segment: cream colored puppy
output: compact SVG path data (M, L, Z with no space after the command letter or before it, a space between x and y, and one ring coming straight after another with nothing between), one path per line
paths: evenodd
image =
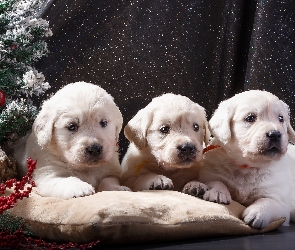
M131 142L122 162L123 173L122 178L122 183L135 191L143 190L162 189L172 189L182 191L184 185L194 177L197 173L197 169L193 168L194 163L201 160L204 140L208 142L210 135L205 112L203 108L186 97L169 93L155 98L144 108L139 111L129 122L126 126L124 131L127 138ZM199 190L190 190L190 192L195 192ZM202 184L196 187L201 188Z
M291 200L292 181L290 177L295 166L294 161L287 152L289 139L294 141L294 132L290 124L289 109L285 103L269 92L256 90L251 90L239 94L221 103L209 122L209 126L214 137L212 144L217 147L204 154L203 166L200 171L199 181L208 185L209 189L202 197L206 200L221 203L230 203L232 199L239 202L247 207L241 216L244 222L254 228L263 228L273 221L282 217L286 218L285 225L289 223L290 213Z
M126 187L120 186L118 178L121 173L117 150L117 144L119 133L122 127L123 118L118 108L115 104L112 97L103 89L93 84L82 82L77 82L65 86L43 104L42 109L38 115L33 125L32 132L25 138L19 141L15 148L15 157L19 164L19 172L22 177L27 172L26 163L27 158L37 159L37 165L33 177L36 183L37 189L42 196L51 196L66 199L82 196L90 195L97 191L108 190L131 190Z

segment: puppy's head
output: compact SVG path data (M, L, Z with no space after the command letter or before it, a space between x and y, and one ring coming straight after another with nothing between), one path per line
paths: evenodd
M213 135L229 153L230 157L249 161L251 165L264 161L275 160L281 158L286 152L289 139L293 140L294 136L294 131L290 125L289 108L285 103L269 92L256 90L251 90L236 95L228 100L221 102L218 108L212 117L209 122L209 126Z
M38 143L43 150L46 150L68 164L73 168L79 168L82 166L93 166L110 160L116 150L116 145L122 125L123 119L121 114L112 97L103 89L93 84L82 82L77 82L65 86L43 104L42 108L33 125L33 132L35 135Z
M199 161L202 157L203 142L208 143L210 136L204 108L193 102L189 98L179 95L169 94L165 94L155 98L145 108L140 110L129 122L124 129L125 135L139 150L148 150L156 159L160 166L167 169L190 167L195 161Z

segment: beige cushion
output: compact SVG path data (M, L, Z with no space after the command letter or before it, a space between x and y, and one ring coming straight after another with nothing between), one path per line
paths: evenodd
M273 230L282 225L284 219L272 223L262 231L253 229L243 223L239 218L245 207L235 202L228 205L221 205L209 202L184 194L174 191L146 191L138 192L116 191L105 191L90 196L64 200L48 197L41 197L34 192L30 197L18 202L17 206L9 211L12 215L24 218L30 229L37 236L56 241L73 241L82 243L98 240L107 243L124 243L164 241L201 238L211 236L224 236L254 234Z

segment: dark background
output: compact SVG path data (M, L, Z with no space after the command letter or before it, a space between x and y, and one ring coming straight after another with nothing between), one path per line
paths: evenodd
M291 117L295 110L294 98L295 62L295 0L282 1L272 0L266 1L236 0L134 0L130 1L118 0L99 1L95 0L50 0L41 17L49 21L53 34L48 41L50 54L38 62L37 68L42 72L52 87L47 93L52 94L63 85L77 81L87 81L101 86L113 96L124 117L124 125L135 115L137 111L147 105L153 97L169 92L185 95L206 108L209 120L219 102L241 91L252 89L264 89L273 93L286 102L291 107ZM119 140L123 155L128 144L122 133ZM292 124L295 124L293 115Z

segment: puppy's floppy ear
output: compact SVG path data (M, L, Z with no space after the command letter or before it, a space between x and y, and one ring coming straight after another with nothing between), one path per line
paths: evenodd
M141 149L145 147L147 142L146 139L147 131L152 121L153 116L152 112L148 109L148 105L146 108L139 110L137 114L131 119L125 127L124 129L124 133L127 139L131 142L133 142L138 149Z
M295 144L295 132L292 127L290 123L290 120L287 125L287 129L289 140L290 141Z
M211 134L209 129L209 125L207 120L205 119L203 126L204 136L204 142L206 146L208 145L210 140Z
M203 120L203 124L204 142L206 146L208 145L210 140L211 134L211 133L209 129L209 125L207 119L206 110L201 106L197 104L194 104L198 106L197 107L196 111L199 112L200 108L202 110Z
M284 107L286 112L288 115L287 119L284 120L286 120L287 130L288 135L289 139L292 143L295 143L295 132L292 127L290 121L290 110L288 105L284 102L280 100Z
M209 127L212 134L215 137L220 141L225 144L229 142L231 138L231 130L230 123L233 116L234 110L232 100L226 100L222 102L221 102L209 122Z
M34 134L35 134L38 143L41 148L44 148L50 143L52 136L53 125L57 115L55 111L51 109L50 108L45 102L41 110L37 116L35 120L32 129Z
M116 141L118 141L120 132L121 132L123 123L123 118L122 114L117 106L117 105L114 104L115 108L114 106L114 112L116 119L115 117L116 123Z

